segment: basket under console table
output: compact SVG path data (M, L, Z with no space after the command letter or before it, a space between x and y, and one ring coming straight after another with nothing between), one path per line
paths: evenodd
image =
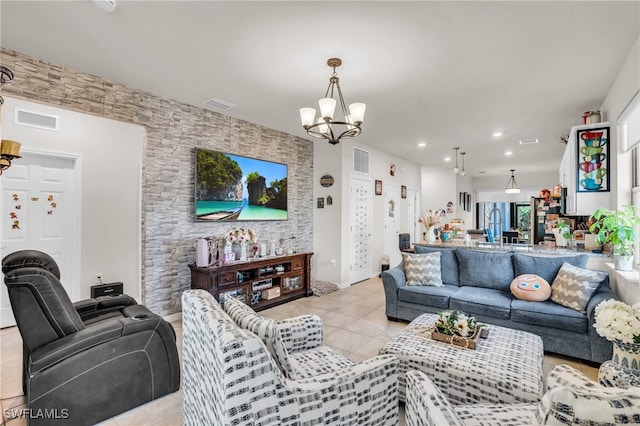
M198 267L194 264L189 265L191 272L191 288L208 290L223 306L226 297L238 297L257 311L271 307L296 299L314 294L310 287L310 268L312 253L297 253L292 255L270 256L250 259L246 261L236 261L225 264L208 267Z

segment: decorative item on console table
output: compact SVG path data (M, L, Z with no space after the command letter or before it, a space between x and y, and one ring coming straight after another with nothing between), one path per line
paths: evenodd
M232 245L236 242L239 246L240 250L238 256L240 261L247 261L247 247L248 243L253 243L256 239L256 232L251 229L237 228L231 230L227 232L225 239L226 239L226 245ZM225 245L225 252L227 251L227 247Z
M620 387L640 386L640 302L632 306L620 301L608 300L599 304L595 310L595 328L598 334L613 342L613 356L611 361L604 361L599 370L599 380L602 385Z
M610 210L605 208L601 208L595 211L592 216L593 222L589 229L592 233L597 231L596 243L610 244L615 269L623 271L628 271L633 270L633 261L634 247L639 235L640 220L638 209L631 205L624 205L621 209L615 210Z

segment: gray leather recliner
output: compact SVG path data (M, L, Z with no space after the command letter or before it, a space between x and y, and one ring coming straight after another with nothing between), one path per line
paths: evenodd
M72 303L59 280L60 274L56 262L47 254L34 250L23 250L8 255L1 261L13 313L23 340L24 356L23 386L30 415L29 425L91 425L150 401L178 390L180 383L180 369L174 329L169 323L125 295L113 297L106 296Z

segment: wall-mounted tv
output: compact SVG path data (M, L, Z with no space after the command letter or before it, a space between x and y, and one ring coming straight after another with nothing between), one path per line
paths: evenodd
M241 221L288 220L287 197L287 165L278 163L204 149L196 148L195 153L195 217L197 221Z

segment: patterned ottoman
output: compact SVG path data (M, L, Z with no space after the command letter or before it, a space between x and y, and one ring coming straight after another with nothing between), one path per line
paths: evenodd
M523 403L538 402L543 392L543 343L539 336L525 332L497 326L488 325L489 334L487 339L479 339L477 348L473 350L430 339L430 327L436 322L437 314L423 314L410 323L405 330L390 341L378 352L382 354L393 354L399 358L399 398L405 402L406 371L411 370L420 370L426 373L429 377L448 398L451 403L464 404L481 402L496 403Z

